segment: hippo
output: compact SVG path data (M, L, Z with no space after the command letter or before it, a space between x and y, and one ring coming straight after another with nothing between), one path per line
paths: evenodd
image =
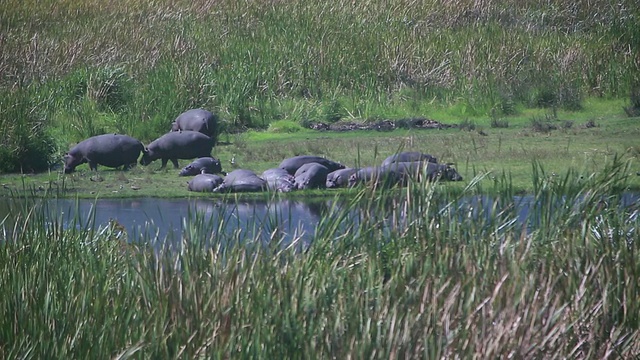
M340 169L332 172L327 175L326 186L328 188L334 188L347 187L349 184L349 177L358 170L354 168L346 168L344 169Z
M438 163L437 158L431 155L418 152L401 152L396 154L395 154L388 157L382 162L381 166L385 166L393 163L406 162L423 162Z
M238 169L229 173L224 179L223 183L213 190L213 192L257 192L267 190L267 182L258 176L251 170Z
M172 124L171 131L183 131L188 130L200 132L212 138L215 146L218 134L218 125L219 121L218 116L207 110L203 109L192 109L184 112L179 115Z
M180 131L178 132L169 132L149 144L143 151L143 155L140 161L140 165L147 165L158 159L162 159L162 165L161 169L165 168L168 161L171 160L175 168L178 169L178 159L190 159L200 157L210 157L213 144L212 139L206 135L196 131Z
M202 173L197 175L192 179L188 183L187 187L189 191L200 192L211 192L223 183L223 178L217 175L205 173Z
M345 168L345 166L341 164L322 157L309 155L300 155L302 156L297 156L283 160L278 167L286 170L289 174L294 175L297 170L304 164L314 162L324 166L329 169L329 172Z
M64 172L67 174L73 172L78 165L88 162L91 170L97 170L97 164L114 168L121 166L126 169L136 164L137 160L145 146L138 140L130 136L117 134L104 134L91 137L82 141L72 148L64 157Z
M400 180L396 172L388 166L378 166L374 167L367 167L359 169L349 177L348 185L351 187L361 183L370 184L376 186L391 187L399 183Z
M326 185L326 180L329 173L329 169L325 166L318 163L307 163L302 166L296 171L295 176L295 183L297 189L305 189L324 188Z
M179 176L194 176L203 173L212 174L223 173L220 161L213 157L200 157L185 167L179 172Z
M264 171L261 176L267 183L268 189L281 192L290 192L296 188L295 183L295 178L291 175L285 170L280 168L273 168Z
M397 162L384 167L395 173L398 178L405 184L410 178L419 181L425 177L429 181L435 181L439 180L448 181L462 181L462 176L449 164L437 164L429 162Z

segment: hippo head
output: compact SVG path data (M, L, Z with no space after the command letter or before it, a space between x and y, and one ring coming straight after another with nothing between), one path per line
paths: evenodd
M75 156L68 153L66 154L65 154L63 158L64 162L64 173L67 174L72 173L78 165L88 162L82 157Z
M195 175L199 173L205 173L205 169L202 169L202 171L197 171L199 170L190 164L186 166L179 172L179 176L186 176Z
M142 156L140 160L140 164L144 166L145 166L151 163L152 161L148 148L144 148L142 154Z
M437 177L442 180L449 181L462 181L463 179L462 177L452 165L454 165L450 163L446 164L444 164L438 172Z

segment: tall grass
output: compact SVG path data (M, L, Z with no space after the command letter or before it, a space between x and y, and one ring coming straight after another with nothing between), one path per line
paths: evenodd
M399 1L391 6L385 1L359 1L317 2L302 0L281 2L265 1L140 1L104 4L96 0L68 1L5 1L0 5L2 55L0 59L0 85L3 90L30 88L20 96L48 99L38 105L49 119L46 125L61 128L72 122L79 99L92 103L86 116L98 122L63 139L73 144L93 133L92 129L125 132L146 142L167 131L172 120L186 108L203 107L219 112L225 120L224 129L265 128L274 120L287 119L303 122L310 116L320 119L333 119L337 116L368 118L389 114L398 117L421 116L432 103L461 104L464 117L497 111L512 112L515 104L580 109L584 96L625 97L640 72L637 61L640 10L634 0L618 1L614 6L608 1L557 1L547 2L499 0L477 2L463 0Z
M14 224L4 223L0 248L0 358L126 358L224 358L234 357L321 358L472 358L633 358L640 353L638 263L638 209L624 209L614 191L624 182L625 164L613 163L605 174L580 179L571 174L552 177L534 163L536 191L530 200L531 214L520 222L507 176L494 182L504 197L482 197L478 177L462 192L452 192L438 184L410 183L399 197L366 189L340 207L329 208L307 248L284 244L276 231L266 246L261 239L245 238L242 231L219 232L231 218L214 225L204 216L195 213L187 221L180 246L162 250L143 244L155 242L150 236L132 244L132 236L114 222L106 227L61 219L46 223L43 209L26 203L23 217Z

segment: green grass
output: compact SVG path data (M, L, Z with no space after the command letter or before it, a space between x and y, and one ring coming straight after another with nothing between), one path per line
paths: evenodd
M256 1L239 4L234 1L140 1L105 5L97 0L66 1L6 1L0 4L0 27L4 54L0 58L0 137L11 151L0 153L0 172L42 171L73 144L98 133L121 132L149 142L168 130L173 119L187 108L203 107L221 114L223 131L233 132L250 128L267 129L271 123L284 120L304 124L310 121L333 122L342 119L394 119L424 116L447 122L508 116L531 117L530 111L577 111L587 118L594 110L590 103L615 101L615 110L623 110L640 80L637 61L640 9L634 0L624 0L613 6L606 0L575 3L567 0L548 2L497 0L481 3L464 0L397 1L392 7L383 1L322 3L303 0L276 3Z
M308 249L302 252L295 246L281 246L276 231L269 246L255 245L240 232L217 233L225 224L213 224L200 214L190 214L178 249L155 252L143 243L127 243L129 233L115 222L100 228L90 222L63 225L62 220L47 222L42 208L28 200L14 199L15 214L21 214L15 224L1 224L7 229L0 234L0 358L228 358L232 357L305 358L475 357L558 358L633 358L640 353L638 272L640 267L637 257L639 220L618 208L617 188L624 187L624 163L611 162L602 173L577 182L574 176L553 180L544 175L547 171L534 164L532 178L534 211L529 214L530 232L514 221L516 207L510 207L512 187L507 179L495 185L501 196L465 215L455 211L456 206L441 206L485 191L471 184L463 193L449 192L447 187L419 184L408 186L400 196L364 190L324 216ZM358 228L349 225L354 214L360 223Z

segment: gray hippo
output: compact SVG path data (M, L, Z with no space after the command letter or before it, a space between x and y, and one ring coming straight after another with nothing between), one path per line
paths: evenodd
M340 169L332 172L327 175L326 184L326 188L334 188L347 187L349 184L349 177L355 173L358 170L354 168L346 168L344 169Z
M296 188L301 190L304 189L325 188L327 176L330 172L327 167L318 163L308 163L303 165L296 171L295 176L295 180Z
M437 164L429 162L397 162L383 167L394 173L401 182L406 184L409 179L413 179L417 181L425 179L429 181L436 181L440 180L447 181L459 181L463 180L462 176L457 172L455 168L451 166L453 164Z
M147 165L158 159L162 160L161 170L165 168L168 161L171 160L175 168L179 168L177 159L191 159L199 157L210 157L213 144L212 139L208 136L196 131L182 131L178 132L170 132L151 142L143 151L143 155L140 161L140 165Z
M377 166L375 167L367 167L359 169L350 176L348 184L351 187L361 183L364 183L368 185L387 187L391 187L399 183L400 180L397 173L387 166Z
M218 159L211 157L202 157L195 160L191 163L186 166L179 172L179 176L194 176L202 173L213 174L223 173L220 161Z
M138 140L130 136L117 134L103 134L85 139L72 148L64 157L64 172L68 174L74 171L78 165L88 162L91 170L97 170L97 164L114 168L121 166L126 169L135 164L144 148L144 145Z
M290 192L296 188L295 183L295 178L285 170L280 168L274 168L263 171L261 178L265 180L269 189L274 191L285 192Z
M309 155L300 155L302 156L297 156L283 160L278 167L286 170L289 174L294 175L301 166L305 164L314 162L322 165L329 169L329 172L345 168L345 166L341 164L322 157Z
M211 174L203 173L197 175L192 179L188 183L187 187L189 191L200 192L211 192L223 183L223 178L217 175Z
M381 166L385 166L393 163L406 162L423 162L438 163L437 158L431 155L418 152L401 152L396 154L395 154L388 157L382 162Z
M257 192L267 190L267 182L258 176L251 170L238 169L227 174L222 184L213 190L213 192Z
M172 124L171 131L177 131L181 130L183 131L187 130L200 132L212 138L215 144L218 134L218 125L219 121L218 116L207 110L203 109L191 109L180 114Z

